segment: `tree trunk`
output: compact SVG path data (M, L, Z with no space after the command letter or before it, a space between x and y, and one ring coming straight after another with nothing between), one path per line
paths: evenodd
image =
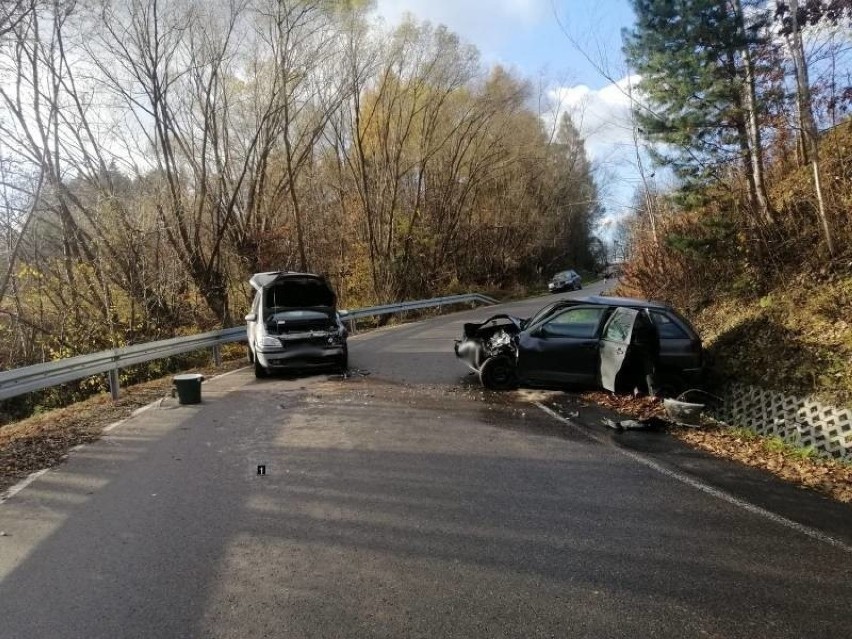
M770 226L775 224L774 216L767 196L765 180L762 143L757 108L756 82L753 62L749 48L744 36L746 32L741 0L733 0L733 4L743 39L743 43L740 53L742 58L743 88L743 102L745 109L747 126L751 149L751 167L756 193L759 214L764 223Z
M748 198L749 204L753 212L759 211L759 205L758 194L752 170L752 156L747 126L743 119L738 118L737 127L738 139L742 155L743 163L748 189Z
M659 243L656 226L655 203L652 198L649 184L644 170L644 166L640 150L638 128L635 115L635 108L632 83L628 80L628 95L631 105L631 117L633 144L636 157L637 166L643 186L643 189L646 200L646 204L654 245L659 246Z
M819 164L819 153L818 134L813 116L811 95L808 74L800 28L798 22L798 0L789 0L789 9L792 26L791 32L786 39L793 61L796 75L797 95L797 109L802 139L807 161L811 163L818 206L818 213L829 254L833 257L835 253L833 236L828 219L823 194L821 172Z

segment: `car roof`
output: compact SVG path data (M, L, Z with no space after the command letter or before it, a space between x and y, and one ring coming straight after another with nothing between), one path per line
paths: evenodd
M660 309L671 310L671 306L662 302L651 300L645 300L633 298L602 296L590 296L582 298L575 298L575 302L586 304L617 306L636 308Z

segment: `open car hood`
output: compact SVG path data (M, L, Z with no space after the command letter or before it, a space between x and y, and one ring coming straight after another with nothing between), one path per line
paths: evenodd
M249 280L252 287L259 291L265 291L264 307L304 309L311 308L336 308L336 296L331 286L324 277L314 274L305 273L283 272L273 272L257 273Z
M514 332L520 332L525 321L526 320L506 314L497 314L482 322L474 323L465 323L463 326L463 335L468 338L476 337L480 329L492 322L503 320L503 326L510 326L514 328Z

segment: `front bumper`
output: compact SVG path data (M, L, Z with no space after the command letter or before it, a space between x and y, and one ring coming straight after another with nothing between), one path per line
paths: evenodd
M255 354L260 365L268 369L282 369L289 368L330 366L335 364L344 357L346 350L345 344L326 345L302 344L289 344L281 350L263 352L259 351Z

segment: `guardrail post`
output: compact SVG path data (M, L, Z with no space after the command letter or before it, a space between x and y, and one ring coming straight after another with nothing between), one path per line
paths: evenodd
M357 333L356 320L352 318L348 320L348 331L350 335L354 335Z
M220 367L222 362L221 353L221 348L219 344L215 344L212 348L213 362L216 367Z
M117 400L119 397L119 371L117 367L109 370L108 375L109 384L111 396L113 400Z

